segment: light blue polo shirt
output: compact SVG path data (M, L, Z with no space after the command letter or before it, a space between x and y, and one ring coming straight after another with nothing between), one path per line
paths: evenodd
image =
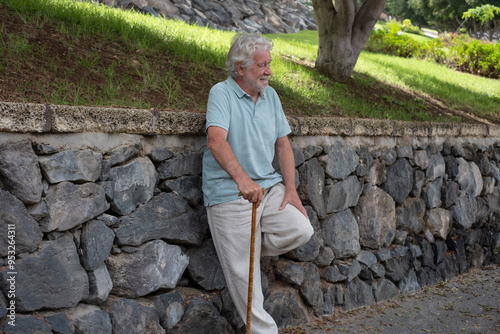
M226 81L218 83L210 90L207 108L207 117L206 127L215 126L225 129L228 133L227 140L240 164L249 177L263 188L268 188L281 181L281 175L274 170L272 163L275 153L275 144L276 140L289 134L291 130L285 116L278 96L274 89L268 86L259 97L255 105L252 98L242 90L233 78L229 77ZM236 184L230 176L217 162L208 148L204 151L203 162L203 182L202 186L205 206L209 206L237 199L239 191Z

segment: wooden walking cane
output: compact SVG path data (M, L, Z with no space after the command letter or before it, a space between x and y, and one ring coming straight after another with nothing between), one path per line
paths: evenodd
M252 212L251 235L250 253L249 276L248 294L247 301L247 313L246 330L246 334L250 334L251 324L252 299L253 289L253 279L254 265L255 243L256 230L257 208L256 203L253 203L252 208ZM265 189L262 189L262 193L264 194ZM241 196L241 193L238 195Z

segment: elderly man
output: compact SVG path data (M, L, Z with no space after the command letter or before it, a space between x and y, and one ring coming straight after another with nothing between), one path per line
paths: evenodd
M245 320L249 270L252 206L254 202L257 207L257 229L255 245L255 273L253 285L251 324L252 333L267 334L278 333L276 323L264 309L260 275L260 256L276 256L301 246L309 240L314 232L296 190L294 157L287 135L291 132L277 94L273 88L269 87L272 41L259 35L239 34L234 37L226 62L229 79L215 85L210 91L207 109L207 134L208 146L203 158L203 194L211 233L232 299L241 317ZM271 165L275 155L279 164L281 175Z

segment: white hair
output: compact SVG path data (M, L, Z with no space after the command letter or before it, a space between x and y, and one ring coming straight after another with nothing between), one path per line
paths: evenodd
M256 34L236 34L233 38L226 62L226 69L230 76L234 78L239 76L237 65L239 62L242 68L246 68L251 65L254 60L254 55L257 50L264 51L270 51L273 47L273 43L269 38Z

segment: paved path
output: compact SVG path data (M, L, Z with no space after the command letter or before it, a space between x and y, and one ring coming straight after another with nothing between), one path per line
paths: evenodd
M395 299L371 306L348 312L337 310L333 316L326 319L317 320L307 325L291 329L280 330L280 334L300 334L361 333L375 334L380 333L396 334L417 333L456 333L479 334L500 333L500 264L479 269L475 269L448 282L442 282L434 286L429 286L417 293L402 295Z

